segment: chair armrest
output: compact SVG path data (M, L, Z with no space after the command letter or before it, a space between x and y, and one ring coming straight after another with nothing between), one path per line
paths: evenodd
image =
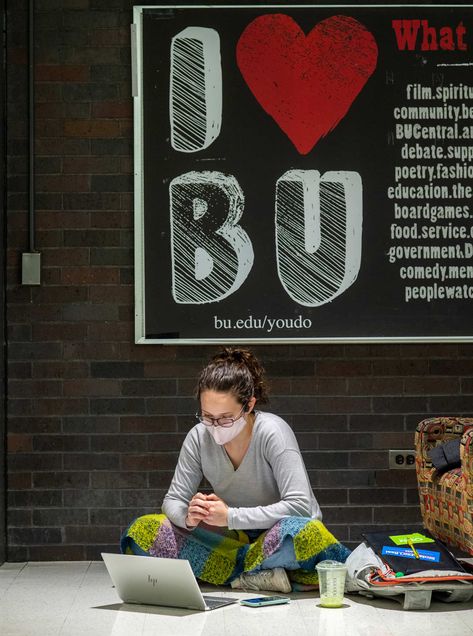
M460 453L463 478L467 486L469 494L473 497L473 428L470 428L463 434L460 446Z
M469 468L471 473L473 466L473 444L470 437L470 432L473 432L473 418L447 417L438 417L423 420L418 424L415 435L416 461L416 468L419 481L429 481L434 471L430 457L428 455L428 451L432 448L453 439L464 436L468 432L469 443L462 444L463 452L469 460Z

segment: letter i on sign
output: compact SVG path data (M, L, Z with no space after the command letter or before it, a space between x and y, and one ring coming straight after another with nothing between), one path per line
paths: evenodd
M218 137L221 128L222 110L222 82L219 34L213 29L198 27L188 27L171 39L170 100L169 106L171 130L171 145L177 151L191 153L207 148Z

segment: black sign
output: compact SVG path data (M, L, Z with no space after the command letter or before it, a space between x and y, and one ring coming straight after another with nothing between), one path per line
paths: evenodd
M473 8L469 6L339 7L255 7L135 8L138 38L136 116L136 192L137 342L320 341L471 340L473 296Z

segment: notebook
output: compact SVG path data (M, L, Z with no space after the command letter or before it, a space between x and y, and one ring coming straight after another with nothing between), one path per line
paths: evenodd
M114 585L121 600L127 603L145 604L183 608L204 611L210 610L237 602L235 598L226 598L203 595L188 561L183 559L174 559L107 553L102 553L102 557Z
M461 565L443 544L442 542L435 538L424 528L421 533L403 532L381 532L361 533L367 542L380 557L395 571L401 571L407 575L418 573L430 570L436 570L450 572L456 572L462 575L467 573ZM414 538L410 545L402 541L402 536ZM411 546L414 545L414 551Z

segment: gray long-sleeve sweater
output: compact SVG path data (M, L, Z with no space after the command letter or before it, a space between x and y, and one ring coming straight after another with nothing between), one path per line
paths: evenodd
M266 529L285 516L299 516L321 519L322 513L312 491L297 441L292 430L286 422L274 414L257 411L249 447L239 467L235 469L223 446L216 444L206 427L199 423L190 430L183 444L173 479L163 502L162 510L175 525L184 527L189 503L196 492L203 476L208 480L215 494L228 505L228 528L233 529Z

